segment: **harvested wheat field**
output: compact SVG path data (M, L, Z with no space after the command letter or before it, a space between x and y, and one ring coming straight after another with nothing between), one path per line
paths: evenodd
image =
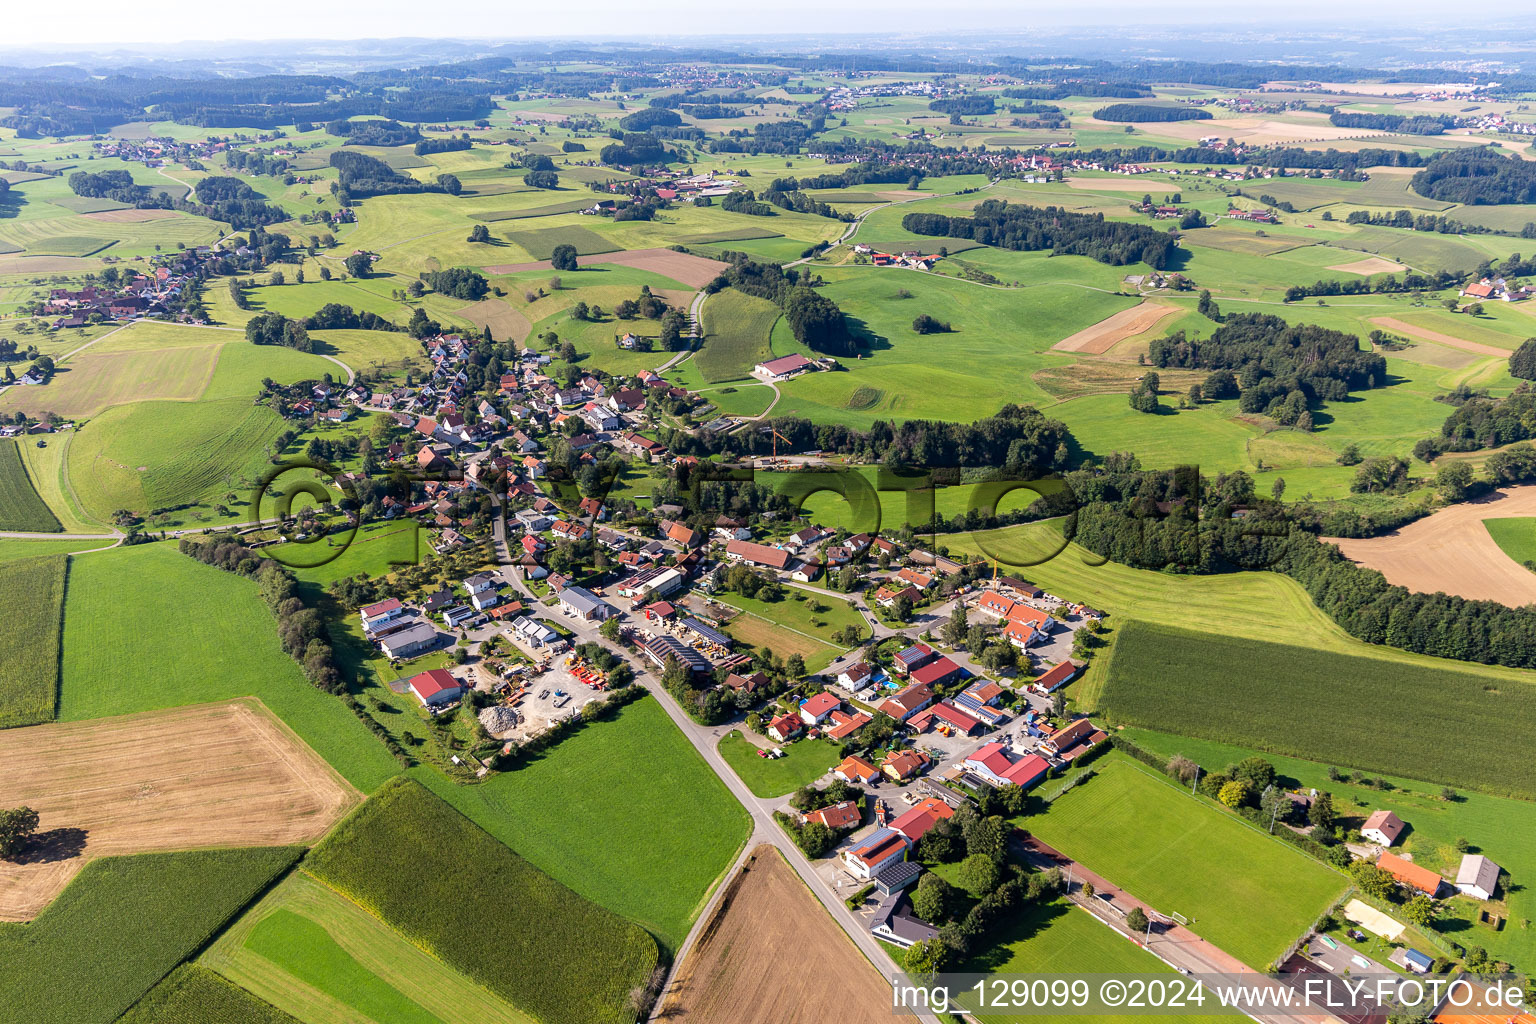
M1404 265L1381 257L1371 257L1348 263L1330 266L1326 269L1366 276L1381 273L1393 273L1407 269Z
M488 326L498 340L510 339L519 342L525 340L531 331L531 325L525 315L500 299L490 298L456 310L454 314L465 319L482 329Z
M1442 592L1467 598L1495 600L1515 608L1536 601L1536 575L1506 555L1489 534L1482 521L1489 519L1536 516L1536 485L1503 489L1481 500L1453 505L1381 537L1359 539L1325 538L1353 561L1383 573L1388 582L1424 593Z
M1370 322L1380 327L1409 336L1484 355L1507 357L1511 354L1511 350L1456 337L1439 332L1422 328L1392 317L1373 317Z
M1151 302L1145 302L1115 314L1056 343L1051 349L1056 351L1077 352L1098 355L1107 352L1121 341L1151 329L1164 319L1181 311L1178 307Z
M98 720L0 730L0 764L4 764L3 804L32 806L40 815L39 833L48 842L18 863L0 861L0 920L28 920L49 904L90 857L217 846L281 845L316 840L362 797L257 700L240 700Z
M83 219L113 223L134 223L176 218L178 213L172 210L128 208L130 209L112 210L82 214Z
M758 846L726 888L717 909L683 961L665 997L658 1019L696 1024L830 1024L884 1020L891 1017L889 985L825 911L773 846Z

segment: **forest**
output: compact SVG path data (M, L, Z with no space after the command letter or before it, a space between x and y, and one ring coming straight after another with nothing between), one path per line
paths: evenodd
M1409 186L1423 196L1441 201L1472 205L1536 203L1536 164L1521 159L1505 156L1490 148L1471 148L1444 152L1436 156L1420 171L1413 175Z
M902 218L902 229L919 235L974 239L980 243L1018 251L1051 250L1058 254L1084 255L1109 265L1124 265L1142 261L1157 270L1170 268L1177 248L1172 237L1147 225L1108 221L1100 214L1083 214L1056 207L1036 208L993 199L975 206L972 217L951 217L939 214L911 213Z
M1336 127L1357 128L1415 135L1441 135L1447 129L1455 126L1455 119L1448 116L1426 115L1409 116L1392 114L1351 112L1335 112L1330 115L1330 123Z
M1203 119L1212 119L1212 114L1199 108L1187 106L1171 106L1158 104L1118 103L1095 110L1093 116L1099 120L1119 122L1162 122Z

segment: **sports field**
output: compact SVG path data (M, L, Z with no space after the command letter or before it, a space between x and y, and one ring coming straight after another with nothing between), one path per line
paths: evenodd
M616 719L600 722L569 737L527 766L471 787L455 785L435 770L415 769L412 775L530 862L589 899L643 925L669 948L675 950L750 831L747 815L655 701L646 699L624 707ZM607 852L599 859L585 854L596 847ZM635 770L636 758L643 758L644 770Z
M62 525L40 496L22 460L19 449L20 441L0 440L0 530L24 532L61 532Z
M147 544L78 556L71 566L72 584L66 601L59 717L63 722L95 719L249 695L256 696L356 788L369 793L400 767L340 700L313 687L279 645L274 618L260 600L255 583L196 561L169 544ZM239 638L239 657L229 657L231 638Z
M0 758L7 764L7 798L40 813L40 830L83 829L87 836L81 852L28 863L0 862L0 920L27 920L43 910L90 858L157 850L285 844L316 840L360 798L330 767L255 701L240 701L145 713L102 721L53 724L0 731Z
M1028 818L1024 825L1034 835L1165 914L1183 913L1192 931L1256 969L1263 970L1347 888L1345 876L1176 787L1119 754L1112 753L1096 763L1096 777L1053 802L1045 813Z
M198 961L267 1002L311 1024L353 1024L359 1020L380 1024L529 1024L532 1019L406 940L366 910L301 872L295 872L227 930Z

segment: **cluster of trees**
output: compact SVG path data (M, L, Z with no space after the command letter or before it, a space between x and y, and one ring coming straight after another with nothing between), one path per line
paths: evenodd
M67 184L75 194L84 197L105 199L132 205L147 197L150 191L148 187L135 184L129 171L122 170L111 170L99 172L76 171L70 174Z
M30 807L23 806L0 810L0 860L13 860L24 850L37 830L40 820L39 814Z
M835 830L816 822L801 824L798 816L777 810L773 816L807 857L818 858L828 854L852 829ZM866 796L863 790L842 780L835 780L823 790L809 784L792 794L789 801L791 807L802 814L846 801L854 801L862 813L865 809Z
M286 211L267 203L265 197L239 178L229 176L211 175L198 180L195 187L196 206L190 207L186 204L175 204L180 208L187 208L211 219L227 222L235 229L252 228L285 221L291 218Z
M667 152L661 141L654 135L648 132L625 132L620 140L600 149L599 158L602 163L610 165L628 166L665 163L667 158Z
M463 189L458 177L450 174L439 174L435 183L427 183L399 173L383 161L368 155L346 150L335 150L330 157L330 164L339 170L339 182L336 186L338 198L348 205L352 199L383 195L434 192L456 194Z
M1098 120L1118 122L1166 122L1199 119L1211 119L1213 115L1209 112L1193 106L1133 103L1117 103L1100 108L1092 115Z
M1182 330L1151 342L1147 358L1159 368L1218 369L1233 371L1241 385L1240 408L1245 412L1264 412L1285 425L1297 425L1311 403L1345 399L1349 391L1374 387L1385 381L1386 359L1377 353L1361 351L1357 337L1314 325L1291 325L1279 317L1266 314L1248 313L1230 315L1207 339L1187 338ZM1225 378L1204 391L1207 398L1221 397L1214 392L1228 390Z
M296 581L291 572L277 562L263 557L259 552L226 537L183 537L179 543L180 551L202 562L256 581L262 598L277 619L278 635L284 649L301 667L311 683L328 693L342 693L347 686L336 665L322 615L318 609L306 606Z
M775 211L773 206L765 202L757 201L754 192L749 189L735 189L721 199L721 207L728 212L738 213L755 216L775 216Z
M246 325L245 332L247 340L256 345L278 345L304 352L314 352L314 342L303 325L276 311L266 311L251 318Z
M1156 372L1148 371L1136 383L1129 393L1129 404L1132 409L1145 413L1156 413L1162 408L1158 396L1160 385L1160 378Z
M1470 451L1501 446L1536 438L1536 389L1529 384L1522 384L1505 399L1478 397L1465 401L1449 415L1442 425L1439 437L1421 439L1414 447L1415 457L1427 460L1449 451ZM1521 357L1521 369L1529 369L1530 352ZM1511 358L1512 366L1520 353L1519 349ZM1520 348L1524 349L1532 343L1526 341Z
M291 165L286 158L277 156L265 151L248 151L231 149L225 152L225 163L228 168L246 171L253 174L278 177L285 175Z
M768 189L764 190L761 195L762 200L783 209L850 222L855 218L849 213L840 213L827 203L818 201L796 188L793 178L774 179Z
M919 235L974 239L979 243L1019 251L1051 250L1057 254L1083 255L1109 265L1124 265L1143 261L1155 269L1166 269L1172 264L1177 247L1170 236L1147 225L1105 220L1102 214L1083 214L1056 207L1041 208L1007 203L1002 200L986 200L974 208L971 218L928 213L909 213L902 218L902 229Z
M628 114L619 121L619 128L624 132L638 133L646 132L655 127L672 127L679 126L683 123L680 115L673 110L658 106L649 106Z
M1367 129L1414 135L1439 135L1456 126L1455 118L1445 115L1418 114L1409 116L1394 114L1346 112L1336 111L1330 114L1330 124L1340 127Z
M783 309L785 318L798 341L817 351L835 355L853 355L857 349L856 341L849 331L842 312L836 304L809 286L811 270L792 268L787 272L777 265L757 262L739 253L726 253L731 265L705 287L706 293L713 294L725 287L734 287L745 293L774 301Z
M369 120L355 121L342 118L328 122L325 126L326 133L349 140L343 145L350 145L390 147L422 142L423 138L417 129L394 120Z
M1389 213L1372 213L1361 210L1351 212L1346 218L1346 224L1365 224L1441 234L1492 233L1493 229L1483 225L1468 223L1439 215L1424 213L1416 214L1408 210L1399 210Z
M952 331L951 323L945 321L941 321L927 314L919 314L912 323L913 330L917 333L923 335L938 333L948 333Z
M1060 82L1051 85L1008 88L1000 92L1003 97L1031 100L1058 100L1073 96L1115 98L1146 98L1154 95L1150 90L1135 84L1085 80Z
M989 95L964 95L933 100L928 107L934 112L953 115L967 115L978 116L995 114L996 110L994 98Z
M489 282L484 276L467 268L456 267L443 270L423 273L420 278L436 292L470 302L482 300L489 291Z
M400 331L400 327L382 316L368 311L358 311L349 306L337 303L327 303L303 321L303 327L308 330L329 330L340 329L386 331Z
M416 156L422 156L437 153L470 150L472 146L472 142L466 132L459 137L454 137L438 139L422 139L416 142L413 150Z
M1471 205L1536 203L1536 166L1527 161L1503 155L1490 148L1468 148L1443 152L1433 157L1422 170L1413 175L1409 185L1416 193L1436 200Z

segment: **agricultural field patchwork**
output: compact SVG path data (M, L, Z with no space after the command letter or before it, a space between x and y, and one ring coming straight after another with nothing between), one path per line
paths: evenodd
M183 964L153 988L120 1018L117 1024L236 1024L302 1024L299 1020L266 1003L214 973L195 964Z
M0 621L0 631L6 656L0 662L0 728L45 722L53 719L59 680L59 641L69 560L66 554L47 554L0 562L0 592L26 597L15 601L8 614Z
M323 882L360 905L412 942L536 1019L551 1024L598 1024L632 1019L634 991L643 988L657 962L657 944L642 929L585 900L528 863L415 782L399 777L383 788L311 853L305 868ZM415 867L427 848L444 862L461 866L459 872L423 876ZM506 971L507 963L523 964L519 971Z
M23 441L0 441L0 530L23 532L61 532L62 526L39 494L21 457L19 448Z

